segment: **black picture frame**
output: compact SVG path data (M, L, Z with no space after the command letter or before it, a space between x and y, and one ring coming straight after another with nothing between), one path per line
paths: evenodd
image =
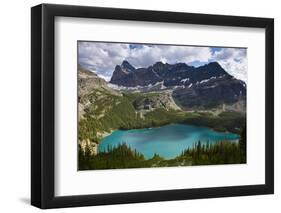
M70 207L127 203L150 202L188 199L207 198L269 194L274 193L274 20L269 18L263 18L217 15L155 11L138 10L95 7L42 4L31 8L31 204L42 209L51 208ZM54 157L55 108L54 61L55 57L54 36L54 21L57 16L69 17L92 18L154 22L192 24L245 27L256 28L264 28L266 33L265 64L266 105L265 152L265 184L257 185L231 186L207 188L154 191L120 193L64 196L56 197L54 194L55 184Z

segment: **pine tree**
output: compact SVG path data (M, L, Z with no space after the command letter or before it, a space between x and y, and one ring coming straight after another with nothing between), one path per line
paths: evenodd
M246 124L241 133L241 134L239 142L240 152L241 159L241 163L246 163L246 155L247 157L246 152Z

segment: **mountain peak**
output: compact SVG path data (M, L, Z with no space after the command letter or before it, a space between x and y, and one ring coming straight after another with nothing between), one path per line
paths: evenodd
M214 62L210 62L209 64L206 64L213 67L221 68L222 69L221 65L217 62L216 61L212 61Z
M176 63L174 66L178 69L186 69L190 67L192 66L190 66L185 63Z
M128 71L133 71L136 69L126 60L124 60L121 65L122 68L127 70Z
M160 61L156 62L153 66L159 66L164 65L164 63Z
M197 72L200 71L198 72L209 73L213 76L216 77L224 75L230 76L221 66L218 62L211 62L209 63L204 65L197 68L196 67Z

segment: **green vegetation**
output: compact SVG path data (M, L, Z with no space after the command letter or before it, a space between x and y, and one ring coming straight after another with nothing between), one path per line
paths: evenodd
M246 125L244 125L244 127L241 132L239 143L240 153L241 157L241 161L242 163L246 163L247 154L246 149Z
M240 153L239 144L237 144L229 142L220 142L213 144L203 144L202 145L200 141L199 142L195 144L193 148L185 150L179 158L179 159L186 160L190 160L192 161L192 165L204 165L225 164L229 164L242 163L240 156L241 156Z
M83 98L95 103L86 108L85 111L84 118L79 121L79 140L87 139L87 138L98 143L102 136L97 133L110 132L112 129L127 128L134 126L137 126L140 120L139 115L135 112L134 108L127 98L120 96L114 95L110 93L105 90L96 90Z
M137 129L161 126L172 123L179 123L203 126L206 126L214 129L218 131L227 131L235 133L240 133L241 129L245 122L245 115L234 112L223 112L217 116L208 112L185 112L178 110L159 108L143 113L134 109L134 105L135 101L142 99L145 97L157 96L157 93L126 93L121 96L114 95L105 90L95 90L84 98L95 103L84 109L85 113L79 123L79 140L88 139L94 142L99 143L104 133L108 133L112 130L121 129L127 130L128 129Z
M123 92L123 94L129 101L133 103L134 102L141 102L143 99L151 97L155 97L160 96L160 93L154 92L147 93L135 92Z
M245 115L242 114L237 112L223 112L218 115L217 116L210 113L203 113L199 112L201 113L191 113L186 116L186 118L183 123L188 124L203 126L206 126L218 131L227 131L240 134L241 130L241 126L242 128L245 124Z
M175 158L170 160L166 160L157 154L156 154L150 159L146 160L142 154L134 150L129 147L124 143L120 144L116 147L108 147L108 151L99 153L95 156L90 154L90 151L86 148L85 153L79 147L79 170L107 169L134 168L164 167L179 166L205 165L226 164L234 164L245 163L245 159L240 150L241 150L240 143L222 142L224 141L213 144L202 144L199 140L194 146L183 151L180 155Z
M105 169L126 168L131 168L146 167L148 166L145 162L144 156L136 151L129 148L125 143L113 148L109 148L107 152L102 152L95 156L91 155L88 148L86 148L85 154L81 149L81 147L79 147L79 170Z

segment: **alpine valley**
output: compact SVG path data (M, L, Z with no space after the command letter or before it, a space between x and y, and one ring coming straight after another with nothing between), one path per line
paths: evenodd
M159 62L145 68L136 68L124 59L121 65L116 65L109 83L95 73L78 64L78 114L79 126L78 130L79 150L79 169L96 169L168 166L214 164L237 163L245 163L246 123L246 83L233 77L215 61L199 67L190 66L184 63L171 64ZM110 147L104 152L99 151L99 145L105 137L117 130L122 131L162 127L171 124L189 125L208 128L214 131L239 135L239 143L228 143L224 142L213 144L203 144L199 141L194 141L194 146L185 150L176 158L167 160L156 153L152 158L146 159L142 153L132 149L123 143L116 147Z

